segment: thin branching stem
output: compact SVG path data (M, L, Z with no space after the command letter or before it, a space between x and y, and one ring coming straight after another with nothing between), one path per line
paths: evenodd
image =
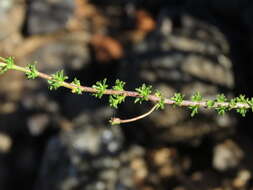
M128 97L141 97L138 92L132 91L119 91L110 89L106 89L104 93L106 95L124 95ZM202 101L196 102L188 100L183 100L180 105L185 107L192 106L207 107L207 103L206 101ZM79 88L84 92L92 93L96 93L99 91L94 88L86 86L80 86ZM14 65L12 69L13 70L24 72L24 73L29 72L29 69L27 69L23 67L15 65ZM73 84L67 82L63 82L62 85L64 87L72 90L73 89L77 88L77 86ZM38 72L38 77L48 80L51 80L52 78L53 77L49 75L41 72ZM250 108L250 105L249 105L245 103L236 103L236 105L234 105L234 108ZM154 103L159 101L161 99L160 98L154 95L149 95L148 98L149 101L154 102ZM224 106L228 107L229 106L229 102L222 102L220 103L214 103L213 108L218 108L216 107ZM165 98L164 101L165 104L172 105L176 103L175 101L168 98ZM7 63L1 62L0 63L0 67L7 65L5 64Z
M144 101L149 101L155 103L155 106L148 112L142 115L130 119L122 120L118 118L113 118L111 121L112 124L119 123L125 123L135 121L143 118L152 113L156 109L163 109L165 104L179 106L183 107L187 107L192 110L191 117L198 113L198 109L202 107L205 108L215 109L221 116L227 111L234 109L244 117L248 109L253 110L253 98L249 99L242 95L228 101L223 94L217 95L217 98L214 100L203 100L199 92L196 92L191 98L191 100L184 100L184 95L177 93L171 98L166 98L158 91L154 94L152 94L152 87L144 84L140 87L135 89L137 91L128 91L124 90L125 82L116 79L115 85L111 89L107 89L106 79L99 81L91 87L81 85L79 80L75 78L72 82L65 82L69 78L65 76L63 70L50 75L37 71L35 64L29 64L28 67L23 67L16 65L13 58L11 57L5 59L5 58L0 57L0 69L1 73L4 73L8 70L14 70L19 71L25 73L28 79L33 79L39 77L48 81L50 90L55 90L62 86L69 89L74 93L81 94L84 92L92 93L95 97L100 98L104 95L110 95L109 98L110 106L117 108L118 104L123 103L126 97L131 97L135 98L135 103L140 103L140 104Z

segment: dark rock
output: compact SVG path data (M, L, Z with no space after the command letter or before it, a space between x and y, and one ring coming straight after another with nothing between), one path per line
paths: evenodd
M253 17L253 4L252 2L246 6L245 10L242 15L243 20L246 25L248 26L251 31L250 33L252 33L253 29L253 25L251 21Z
M213 10L214 11L220 14L221 16L226 17L233 17L235 18L239 16L241 12L242 14L249 5L250 3L250 1L246 0L226 0L222 1L216 0L211 0L210 2L209 0L209 5Z
M80 189L112 189L110 190L122 189L122 187L126 187L130 188L132 184L131 173L129 167L123 167L128 160L127 154L121 154L123 146L123 137L119 127L108 128L104 125L92 125L89 120L89 115L80 115L75 121L75 128L72 130L63 132L57 137L51 139L45 153L39 179L38 178L36 189L39 190L50 189L61 190Z
M27 33L31 35L38 34L42 34L54 32L56 31L64 28L66 24L73 14L74 10L74 1L72 0L53 0L55 1L49 0L32 0L29 7L28 11L27 26Z

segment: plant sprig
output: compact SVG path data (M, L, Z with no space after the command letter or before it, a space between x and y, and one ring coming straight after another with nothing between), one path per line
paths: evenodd
M73 78L75 79L71 82L71 84L76 86L76 87L71 89L71 92L74 93L81 95L83 90L80 88L81 86L80 80L76 79L78 78Z
M165 107L165 99L160 91L157 90L155 94L156 97L160 99L159 100L156 105L156 109L164 109Z
M4 61L6 64L2 66L1 66L0 70L0 74L2 74L13 68L14 64L14 57L12 57L4 58L0 57L0 60Z
M235 98L236 103L240 103L245 104L250 103L250 100L249 99L244 96L246 95L241 95L243 94L239 95L240 96ZM241 108L236 108L236 112L240 114L244 117L245 117L247 112L248 112L248 109L244 107L239 107Z
M95 84L91 87L97 90L97 92L93 94L94 96L100 99L101 99L104 94L104 93L108 87L107 83L106 85L107 79L105 79L107 78L103 79L103 81L97 81L96 84Z
M218 104L218 106L214 109L217 111L219 115L223 115L229 110L230 104L226 105ZM216 98L215 102L220 103L227 102L227 99L224 94L218 94Z
M191 100L184 100L184 95L180 93L175 93L173 97L169 98L165 98L159 90L152 94L152 87L143 83L141 87L134 89L137 91L128 91L124 90L125 82L121 81L117 79L112 89L108 89L107 79L103 79L103 81L98 81L91 87L81 85L80 81L76 78L71 82L65 82L69 78L64 75L64 71L62 70L50 75L43 73L39 72L36 67L35 63L29 64L25 67L23 67L16 65L13 57L4 58L0 57L0 74L2 74L9 70L14 70L19 71L24 73L28 79L42 78L48 81L50 91L51 90L55 90L62 86L63 87L71 89L71 93L81 94L84 92L89 92L94 96L101 99L103 95L109 95L109 103L111 107L118 108L118 105L124 102L126 97L131 97L135 98L135 103L140 103L140 104L144 101L150 101L156 104L146 113L131 119L122 120L119 118L113 118L111 121L112 124L117 124L135 121L139 119L143 118L147 116L157 109L164 109L165 104L191 108L191 117L197 115L199 107L214 109L218 112L219 115L223 115L230 110L235 110L244 117L250 108L253 112L253 98L248 98L244 95L241 95L230 100L227 99L224 94L217 95L216 99L212 100L204 100L199 92L195 93L191 98Z
M175 93L173 97L170 99L172 100L176 103L173 104L179 106L182 104L184 97L185 96L180 93Z
M118 108L118 105L125 101L126 95L124 94L113 94L109 96L109 104L111 107ZM121 81L118 78L115 82L115 84L112 88L113 90L120 91L124 91L125 82Z
M59 70L61 71L58 71L55 73L51 75L51 79L48 79L49 87L50 90L56 90L60 87L61 87L63 82L68 79L68 77L64 75L64 71L63 70Z
M190 105L189 108L190 109L192 110L191 115L191 117L195 116L198 112L199 106L199 104L192 104L194 105ZM202 97L200 93L198 92L196 92L191 98L192 101L195 102L200 102L202 99Z
M30 79L34 79L38 77L38 71L36 67L36 64L38 63L34 62L32 63L27 65L27 67L26 67L29 71L25 73L27 78Z
M138 101L141 105L143 101L148 101L148 97L152 92L152 86L148 85L150 86L146 86L146 84L142 84L142 86L138 88L135 89L139 94L140 97L137 97L134 102L134 103L138 103Z

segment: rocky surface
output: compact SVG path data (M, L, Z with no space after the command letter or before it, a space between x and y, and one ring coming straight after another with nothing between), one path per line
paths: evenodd
M9 72L0 77L0 189L6 190L19 188L41 190L51 189L60 190L108 190L162 190L166 189L181 190L205 189L220 190L241 190L252 189L252 121L250 112L245 118L238 118L233 112L220 117L213 111L201 109L199 115L191 119L189 110L167 106L164 111L158 111L140 121L120 126L109 126L108 121L113 116L128 118L144 113L152 107L149 103L140 105L134 104L130 98L117 110L110 109L106 98L98 100L88 94L76 95L63 88L56 91L49 91L46 82L41 80L25 80L23 74L16 72ZM15 56L17 63L23 65L37 60L38 69L49 74L63 68L70 79L78 77L84 85L89 86L106 77L111 84L117 77L127 82L126 89L133 90L144 82L160 90L169 98L176 92L183 92L188 99L194 92L199 91L207 98L213 98L219 93L223 93L230 98L243 92L249 96L253 96L251 66L252 58L252 3L246 0L220 1L193 1L189 0L171 1L133 0L129 1L97 0L92 1L84 0L0 0L0 56Z
M34 0L36 1L31 1L28 8L27 27L27 31L29 35L41 34L50 33L57 31L64 28L69 20L72 15L73 17L74 9L74 5L75 7L74 1L70 0L53 0L55 1L47 0L48 1L40 0Z
M43 190L44 189L73 189L77 188L86 189L121 189L118 187L125 188L130 188L132 184L131 175L131 169L124 166L128 161L127 155L122 157L120 154L122 153L124 139L119 127L109 128L106 124L100 121L106 120L101 114L97 114L97 123L92 118L92 114L103 111L105 113L107 108L102 108L99 110L95 110L89 113L80 114L73 122L74 126L70 126L74 129L65 130L61 132L58 137L54 137L50 139L42 162L40 174L35 189ZM141 153L137 152L137 156ZM64 165L64 169L61 167Z

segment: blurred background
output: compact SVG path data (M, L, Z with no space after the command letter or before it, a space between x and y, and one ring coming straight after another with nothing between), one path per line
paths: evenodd
M63 87L56 91L49 91L45 80L26 80L23 74L11 70L0 77L0 190L20 189L33 190L192 190L200 189L207 190L253 190L253 156L252 149L253 143L252 112L243 118L232 112L220 117L212 110L201 110L195 118L191 118L188 109L174 108L168 105L165 110L155 112L151 116L140 121L120 126L110 126L108 120L112 117L128 118L144 113L152 107L149 103L138 105L130 98L116 110L110 108L106 97L98 100L88 94L76 95ZM144 82L162 91L169 98L176 92L181 92L188 98L197 90L207 98L215 98L216 94L224 93L228 98L243 94L253 96L252 80L253 40L253 2L249 0L74 0L0 0L0 57L14 56L17 64L23 66L36 60L39 71L51 74L63 68L71 80L75 77L81 80L83 85L89 86L106 77L111 85L118 78L127 82L126 89L133 90Z

